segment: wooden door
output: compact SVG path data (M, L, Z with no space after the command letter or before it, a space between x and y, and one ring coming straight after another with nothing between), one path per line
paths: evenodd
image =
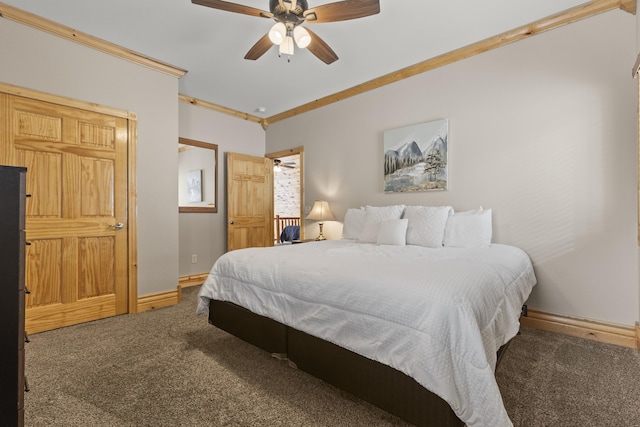
M243 248L254 247L273 246L273 163L271 159L251 156L234 153L227 153L227 251Z
M26 239L30 243L26 252L26 284L31 292L26 299L26 327L29 332L38 332L124 313L128 310L127 161L128 119L3 93L0 99L2 122L5 126L0 158L4 164L27 167L27 191L31 196L27 201Z

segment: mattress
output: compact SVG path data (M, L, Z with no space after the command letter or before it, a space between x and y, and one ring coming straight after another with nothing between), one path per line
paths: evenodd
M517 333L520 309L537 281L529 258L521 249L510 246L494 244L486 248L428 248L416 246L390 246L358 243L354 241L340 240L261 248L251 248L229 252L218 259L201 289L197 312L206 313L211 299L230 302L394 368L406 374L447 402L459 418L469 426L511 426L494 375L497 349Z

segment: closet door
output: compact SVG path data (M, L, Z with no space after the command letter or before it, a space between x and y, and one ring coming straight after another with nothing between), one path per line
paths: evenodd
M28 167L27 192L33 195L27 206L27 239L30 243L26 255L26 282L32 292L27 297L27 331L37 332L124 313L128 311L127 238L127 119L13 95L2 95L2 117L6 127L3 133L8 149L0 154L6 164Z

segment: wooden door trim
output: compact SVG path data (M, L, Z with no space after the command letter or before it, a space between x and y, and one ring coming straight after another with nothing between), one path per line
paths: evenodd
M300 234L300 239L304 241L304 231L305 227L302 226L304 219L305 215L304 208L305 203L304 202L304 146L300 146L294 148L283 150L277 152L273 152L265 155L265 157L272 159L294 155L299 155L300 165L299 169L300 177L300 211L299 213L301 221Z
M128 179L127 202L128 216L127 220L128 242L128 313L134 313L138 312L138 291L137 280L138 276L137 251L137 180L136 182L137 172L136 168L137 160L137 119L129 119L128 124Z
M0 82L0 92L8 94L64 106L113 116L133 120L137 120L137 114L132 112L78 100L71 98L46 93L22 87Z
M128 120L127 167L127 214L128 266L128 281L127 304L129 314L138 312L137 253L137 218L136 213L137 202L136 183L137 171L136 167L137 139L137 115L133 112L123 110L38 91L0 82L0 93L17 96L83 110L124 118Z

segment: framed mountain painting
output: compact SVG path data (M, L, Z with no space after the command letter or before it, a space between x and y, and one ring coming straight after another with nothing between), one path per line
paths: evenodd
M384 193L446 190L448 179L448 119L433 121L390 130L384 132Z

